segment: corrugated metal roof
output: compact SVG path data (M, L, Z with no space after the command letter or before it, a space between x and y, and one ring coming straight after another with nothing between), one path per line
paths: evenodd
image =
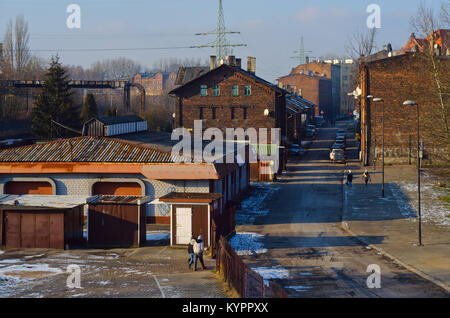
M101 137L85 136L38 144L3 150L0 151L0 162L106 162L129 163L164 163L183 162L187 159L180 156L172 156L171 152L167 152L129 143L116 139Z
M147 196L125 196L103 195L98 195L88 199L87 202L90 204L125 204L132 205L136 204L139 205L148 202L152 200L151 197Z
M87 197L85 196L61 195L0 195L0 206L9 207L33 207L38 208L61 209L68 209L85 204Z
M135 122L139 122L146 121L140 117L136 115L126 115L124 116L113 116L94 118L97 120L101 122L106 125L120 124L125 123Z

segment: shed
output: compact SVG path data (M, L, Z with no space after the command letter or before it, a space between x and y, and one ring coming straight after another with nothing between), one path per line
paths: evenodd
M142 246L146 241L146 203L150 201L151 197L137 196L122 196L98 195L88 199L88 208L87 225L88 245L98 247L135 247Z
M147 121L136 115L128 115L124 116L113 116L107 117L93 118L86 122L83 127L83 136L102 136L106 137L126 134L139 132L143 131L147 131Z
M8 248L50 248L63 249L72 246L82 245L83 241L83 219L84 205L87 197L75 196L33 195L0 195L0 244Z
M222 206L221 202L222 194L218 193L182 193L172 192L158 199L161 202L165 202L171 205L171 234L170 241L172 246L188 244L193 235L196 239L201 233L206 247L212 246L213 240L212 221L215 210L220 210Z

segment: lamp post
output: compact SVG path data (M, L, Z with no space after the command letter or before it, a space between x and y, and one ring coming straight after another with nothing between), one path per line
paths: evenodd
M373 117L373 127L374 135L374 142L373 161L374 171L376 168L376 133L376 119L375 112L373 112L374 116ZM367 99L372 99L370 100L374 101L374 97L373 95L369 95L368 94Z
M411 100L410 100L403 102L403 106L416 106L417 114L417 166L418 188L418 204L419 226L419 246L422 246L422 236L421 225L422 221L421 216L421 201L420 180L420 129L420 125L419 104Z
M374 98L373 101L374 103L381 102L382 104L382 198L384 198L384 175L384 165L385 167L384 160L384 152L385 154L384 147L384 100L380 98Z

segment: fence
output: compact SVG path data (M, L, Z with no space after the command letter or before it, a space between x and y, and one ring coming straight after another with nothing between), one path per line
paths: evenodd
M220 237L217 249L216 262L216 270L223 274L225 282L234 287L234 288L242 298L286 298L290 297L280 285L270 281L264 281L263 277L247 266L240 258L234 250L228 243L224 237Z

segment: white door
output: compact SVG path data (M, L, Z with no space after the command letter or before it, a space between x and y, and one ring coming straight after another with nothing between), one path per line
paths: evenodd
M176 244L188 244L191 238L192 232L192 208L176 208Z

